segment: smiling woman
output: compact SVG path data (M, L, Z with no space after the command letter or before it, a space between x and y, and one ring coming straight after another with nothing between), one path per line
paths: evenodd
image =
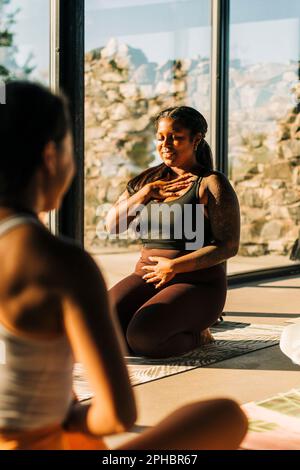
M226 275L223 262L237 253L240 229L239 204L234 191L226 177L221 172L213 171L210 148L204 139L207 129L206 119L196 110L185 105L164 110L156 117L157 147L163 163L144 172L128 182L127 189L107 215L107 229L115 233L130 226L136 217L136 207L141 208L138 218L143 248L134 272L115 285L110 291L127 344L133 354L154 357L168 357L185 353L212 339L209 330L221 314L226 300ZM199 238L192 244L189 234L203 234L199 247ZM187 225L188 215L192 216L192 231ZM198 218L200 211L203 217Z
M193 108L185 106L177 106L168 108L159 113L155 119L157 143L156 147L163 163L153 168L148 169L141 174L129 181L127 185L127 190L131 195L138 190L148 182L154 181L165 177L169 180L181 175L195 168L206 170L212 170L213 166L211 150L208 144L204 139L208 129L207 123L203 115Z
M173 166L173 171L179 175L183 173L185 167L189 167L192 162L190 161L193 154L193 148L197 147L202 137L200 133L197 134L191 138L190 132L170 117L165 118L160 120L158 124L157 135L157 149L166 166Z

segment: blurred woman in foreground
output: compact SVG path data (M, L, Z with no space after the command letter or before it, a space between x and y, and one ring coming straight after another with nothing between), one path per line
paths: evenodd
M137 415L134 397L123 356L125 348L112 314L103 277L90 256L82 249L70 241L53 236L38 219L38 214L59 208L63 197L70 185L75 171L72 136L68 111L64 98L54 95L41 86L23 82L10 82L6 91L7 104L0 107L0 139L1 145L0 168L0 248L1 270L0 295L0 340L1 344L0 385L0 449L106 449L101 437L126 431L135 423ZM236 449L247 430L246 419L235 402L221 399L191 404L181 408L152 428L119 448L125 449ZM82 404L75 400L72 390L72 372L74 358L83 363L94 397L90 404Z

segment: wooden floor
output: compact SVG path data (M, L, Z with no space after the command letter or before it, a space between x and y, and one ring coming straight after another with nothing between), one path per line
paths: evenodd
M241 404L250 401L263 399L277 393L300 387L300 367L293 364L281 352L278 345L224 361L208 367L193 370L134 387L139 416L135 427L128 433L107 437L105 441L109 447L113 448L150 426L154 426L158 421L180 406L193 401L217 397L228 397L233 398ZM254 283L245 287L229 289L225 308L226 320L239 321L249 323L284 324L288 321L294 321L300 317L300 276L267 282Z

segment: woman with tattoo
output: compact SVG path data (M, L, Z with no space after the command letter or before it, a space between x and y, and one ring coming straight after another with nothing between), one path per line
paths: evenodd
M156 119L157 150L163 162L158 166L148 169L127 183L127 189L107 215L107 227L110 233L120 233L134 221L143 244L141 255L134 272L115 285L110 291L127 344L133 354L157 358L181 355L213 339L208 328L220 317L225 303L227 287L224 261L237 254L240 234L240 219L238 199L231 185L225 175L213 169L210 147L206 141L207 123L204 117L195 109L183 105L163 110Z

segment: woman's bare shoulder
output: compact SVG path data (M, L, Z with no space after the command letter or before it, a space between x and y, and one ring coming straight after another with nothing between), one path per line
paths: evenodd
M55 236L44 227L28 224L14 234L16 238L10 242L12 249L13 257L10 259L15 260L15 265L16 271L22 271L33 277L41 278L48 281L52 286L63 287L73 283L79 283L88 277L92 269L95 269L94 263L90 255L77 243L67 238ZM30 266L30 269L25 268Z
M220 171L216 170L207 170L203 175L203 182L204 180L207 184L211 183L210 184L218 180L227 180L228 182L228 179L225 174Z
M211 170L209 171L203 175L203 184L205 188L206 189L210 192L215 193L226 191L232 191L233 189L231 185L229 180L225 174L217 170Z
M219 171L215 170L209 170L204 176L199 188L199 198L207 207L210 203L211 209L216 204L221 207L226 206L232 206L233 205L237 207L239 206L237 195L234 189L229 180L225 174Z
M48 240L45 240L49 247L49 256L52 260L48 263L55 272L59 266L62 274L72 280L83 282L88 279L91 273L92 272L98 269L91 255L86 251L83 248L80 244L66 237L58 237L48 233Z

